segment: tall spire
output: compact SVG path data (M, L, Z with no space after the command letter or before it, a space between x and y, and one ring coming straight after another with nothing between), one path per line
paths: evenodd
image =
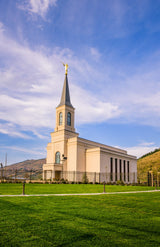
M65 105L69 106L73 108L73 107L70 100L70 95L69 90L68 79L67 74L66 72L65 76L63 88L61 99L60 104L59 103L58 107L64 105Z

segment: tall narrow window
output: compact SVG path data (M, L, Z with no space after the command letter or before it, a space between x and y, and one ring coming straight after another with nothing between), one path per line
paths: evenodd
M115 159L115 181L117 181L117 159Z
M113 181L113 158L111 156L110 161L110 180Z
M55 157L55 162L56 164L60 164L60 152L56 152Z
M126 181L126 172L125 159L123 162L123 166L124 170L123 168L124 172L124 181Z
M119 162L119 166L120 178L120 182L122 179L122 160L120 158Z
M59 125L62 125L63 120L63 116L61 111L59 114Z
M129 168L129 161L127 161L127 167L128 179L128 183L129 181L129 171L130 173Z
M67 117L67 125L70 126L71 126L71 114L72 113L68 112Z

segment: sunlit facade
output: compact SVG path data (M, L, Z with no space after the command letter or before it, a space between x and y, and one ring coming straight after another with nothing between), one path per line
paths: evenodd
M67 74L65 74L65 79L60 103L56 109L56 124L54 132L51 133L51 142L47 146L47 153L46 164L43 165L43 178L50 180L58 179L56 180L65 179L69 181L81 182L83 178L85 173L88 182L109 182L114 183L118 181L122 181L125 183L137 183L137 160L135 156L128 155L127 151L117 148L94 142L94 141L87 140L79 137L79 134L75 132L74 123L74 118L75 110L71 103L70 98L68 80Z

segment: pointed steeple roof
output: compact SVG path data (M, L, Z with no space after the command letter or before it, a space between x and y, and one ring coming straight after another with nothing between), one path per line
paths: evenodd
M66 73L65 76L63 88L61 99L60 104L59 103L58 107L64 105L65 105L69 106L73 108L73 107L70 100L70 95L69 91L68 78Z

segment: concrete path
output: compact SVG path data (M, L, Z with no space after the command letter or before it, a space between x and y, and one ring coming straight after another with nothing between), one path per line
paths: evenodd
M156 192L160 192L160 190L148 190L146 191L135 191L119 192L107 192L103 193L105 192L101 193L84 193L68 194L42 194L24 195L20 194L22 195L0 195L0 197L23 197L21 196L25 197L29 197L34 196L34 197L38 196L36 197L47 196L83 196L98 195L106 195L121 194L127 194L142 193Z

